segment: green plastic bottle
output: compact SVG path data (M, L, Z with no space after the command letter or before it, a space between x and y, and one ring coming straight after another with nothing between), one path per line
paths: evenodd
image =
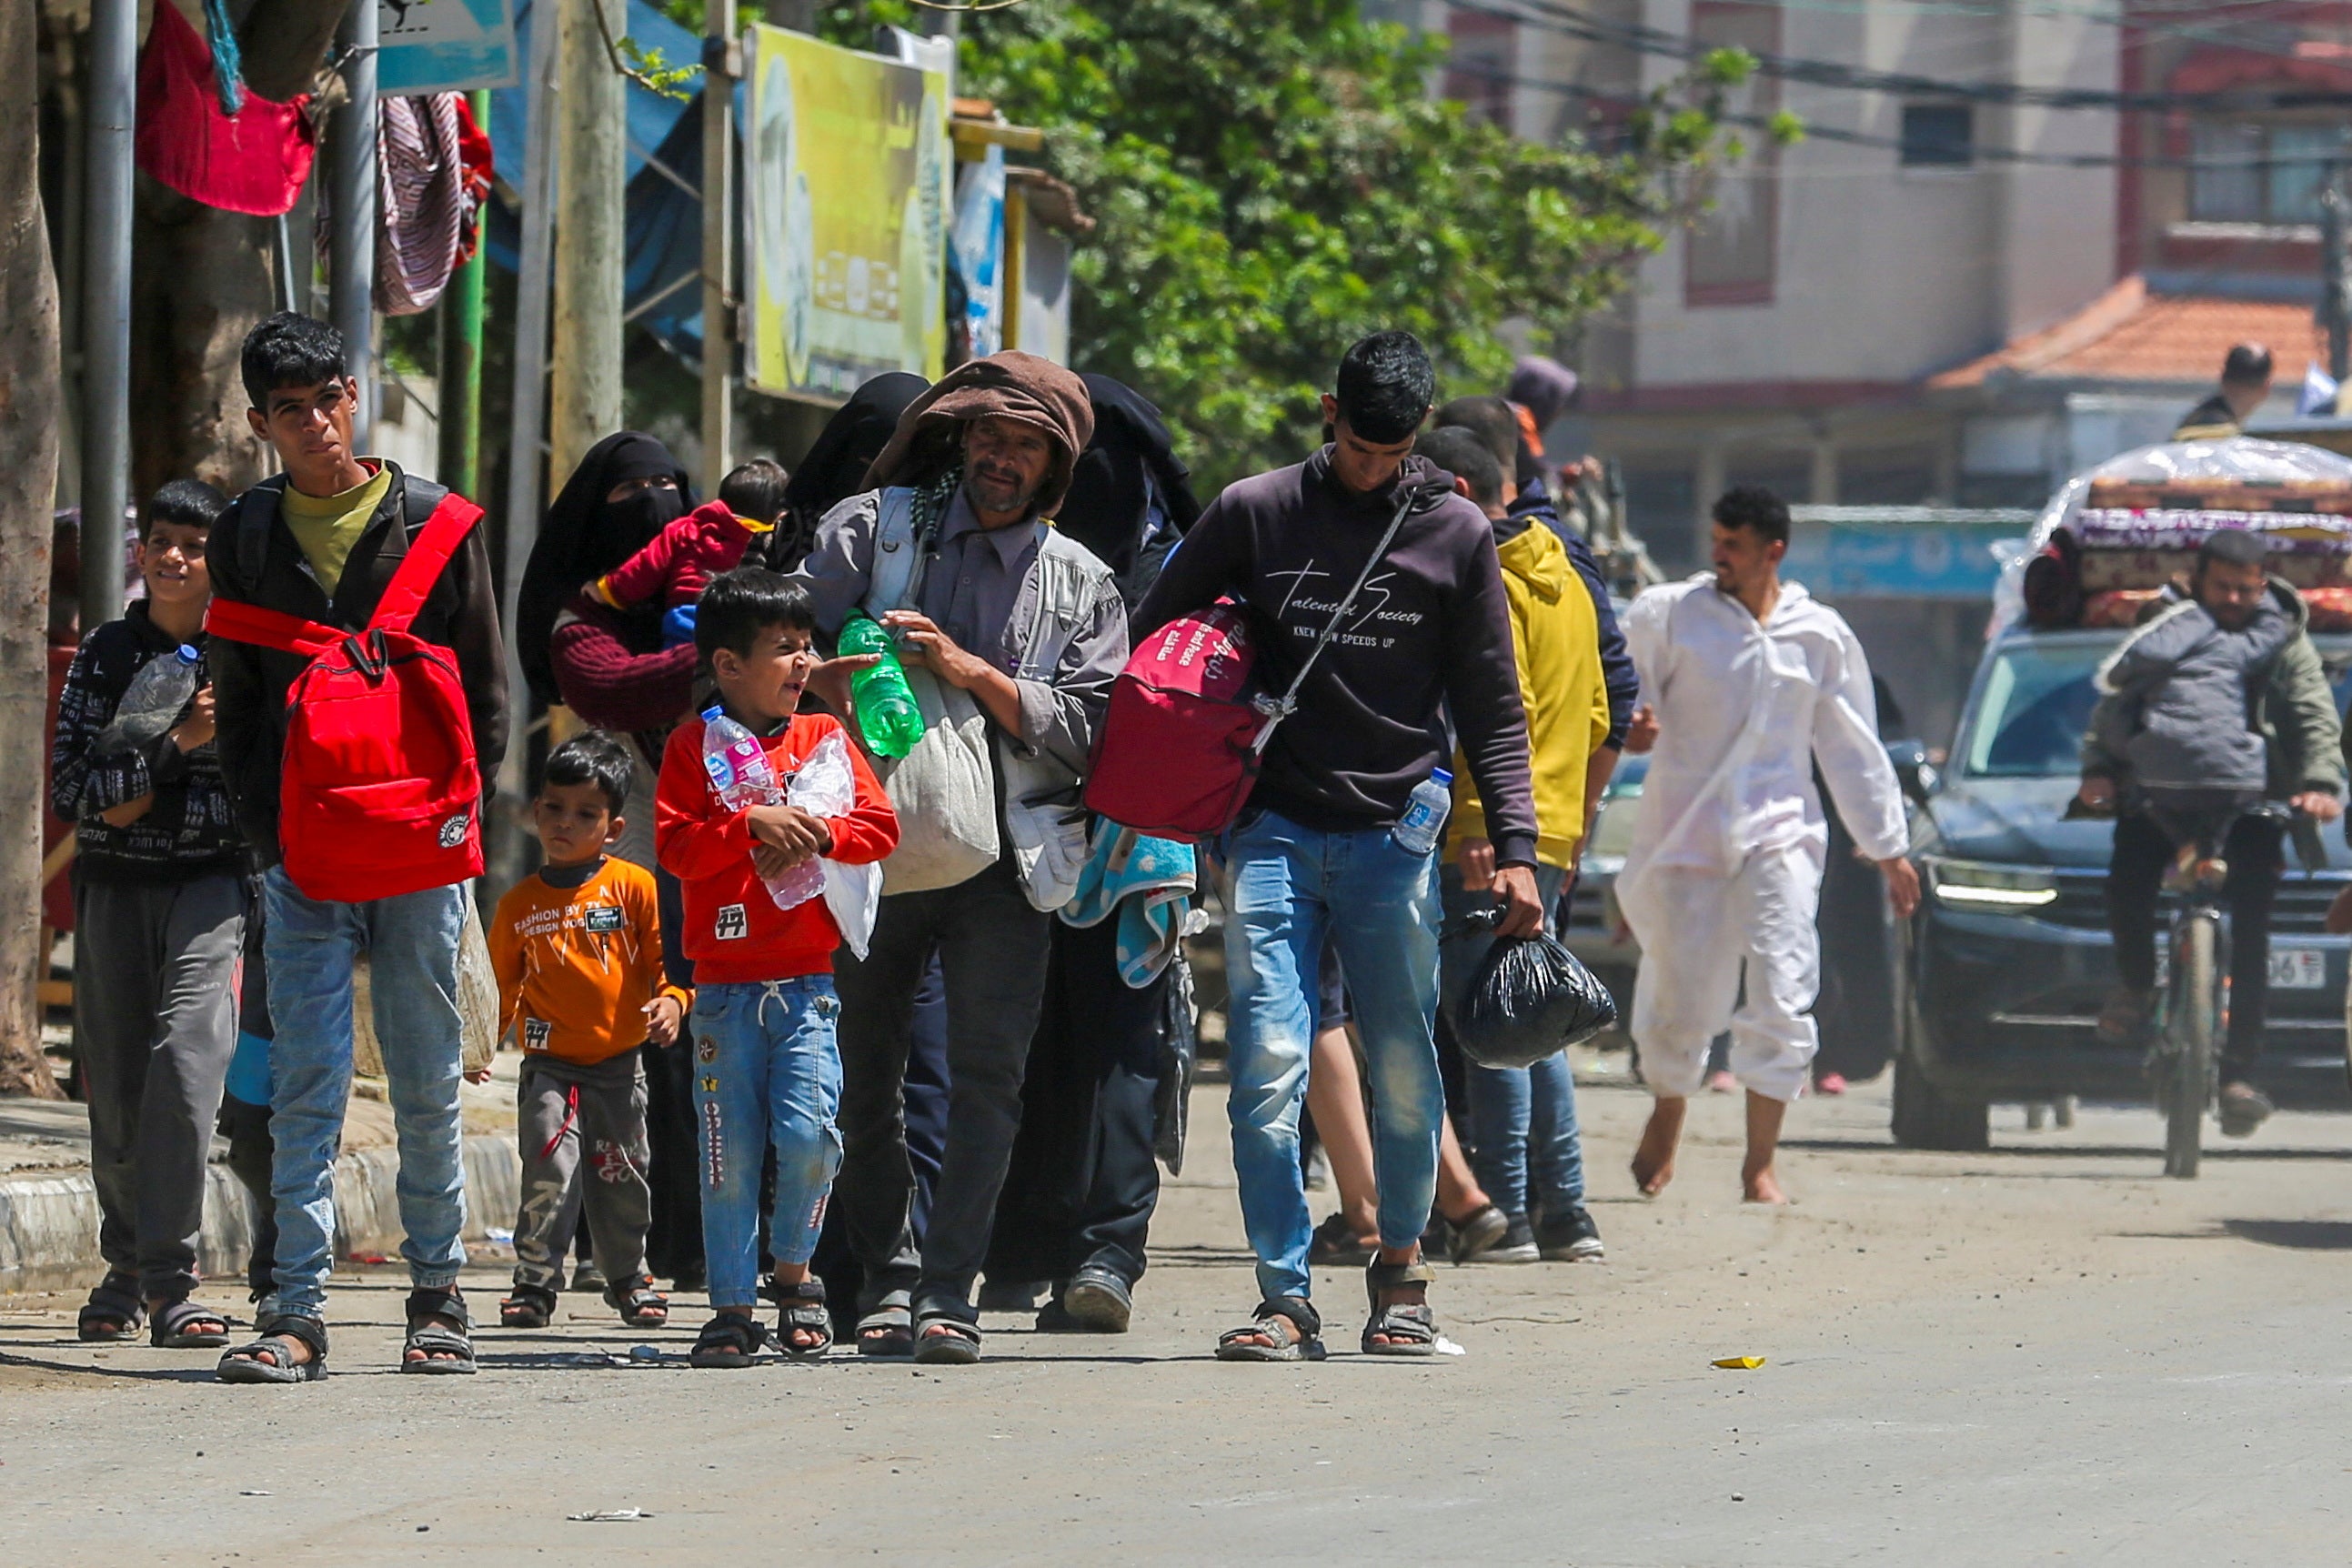
M846 621L836 644L841 656L879 654L880 662L852 676L852 692L857 724L870 752L892 759L904 758L923 737L927 728L889 634L872 618L860 614Z

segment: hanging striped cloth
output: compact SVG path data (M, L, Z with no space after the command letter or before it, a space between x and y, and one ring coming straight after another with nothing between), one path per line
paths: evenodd
M436 303L457 267L470 206L460 135L460 94L444 93L419 97L385 97L379 108L379 218L375 289L376 307L389 316L421 313Z

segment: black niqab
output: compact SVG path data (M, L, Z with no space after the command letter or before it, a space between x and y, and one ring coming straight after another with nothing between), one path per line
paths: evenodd
M640 432L624 431L602 439L583 456L546 511L528 563L519 596L515 636L519 660L534 694L550 705L561 701L550 659L550 644L557 616L583 584L612 571L695 504L688 473L658 438ZM648 489L616 503L605 500L613 487L629 479L662 476L673 478L677 489Z
M1096 413L1095 434L1074 468L1068 493L1055 520L1058 531L1086 546L1111 567L1130 610L1140 599L1168 552L1198 517L1202 509L1189 487L1189 469L1174 454L1172 437L1156 406L1129 387L1108 376L1088 374L1082 376ZM1163 524L1148 542L1145 537L1149 510L1156 498Z
M786 514L769 537L767 564L778 571L796 570L814 544L816 529L824 515L841 501L866 489L865 473L893 435L904 411L929 384L921 375L894 371L869 379L833 415L797 467L785 489Z

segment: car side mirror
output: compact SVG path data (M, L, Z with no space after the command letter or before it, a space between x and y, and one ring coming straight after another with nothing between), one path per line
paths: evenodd
M1924 806L1940 785L1941 776L1923 742L1916 740L1897 740L1885 742L1885 748L1904 795L1914 803Z

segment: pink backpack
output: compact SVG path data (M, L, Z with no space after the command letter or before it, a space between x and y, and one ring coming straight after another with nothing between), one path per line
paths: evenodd
M1255 654L1243 613L1227 600L1168 624L1137 647L1116 681L1085 790L1086 805L1099 815L1145 835L1190 843L1215 837L1241 810L1258 775L1258 749L1253 744L1264 718L1248 698Z
M1441 474L1401 486L1391 521L1280 697L1254 693L1250 684L1255 655L1240 606L1227 600L1164 626L1134 650L1116 683L1091 763L1084 798L1089 810L1141 834L1191 844L1216 837L1239 816L1256 781L1263 754L1277 725L1293 713L1307 673L1347 620L1370 578L1410 515L1433 508L1453 492L1451 476Z

